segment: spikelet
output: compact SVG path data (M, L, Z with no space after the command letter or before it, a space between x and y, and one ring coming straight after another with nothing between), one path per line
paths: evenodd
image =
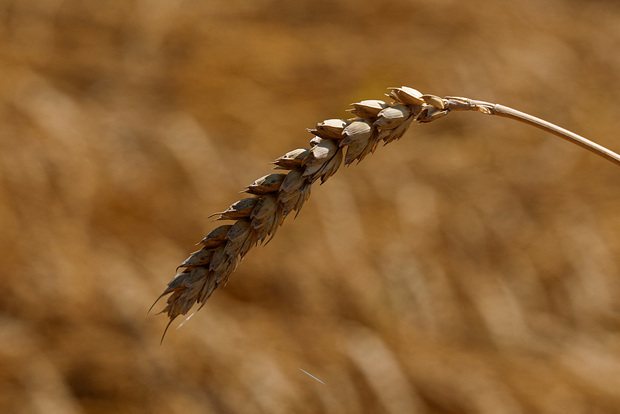
M379 100L364 100L357 103L353 103L352 105L354 108L350 111L360 118L372 118L377 116L380 111L390 106L387 102Z
M344 129L348 124L348 122L344 120L340 119L329 119L324 121L317 124L316 129L309 129L308 131L322 138L327 139L337 139L342 138L342 134Z
M308 131L316 136L311 140L309 149L303 148L291 151L273 161L276 169L288 172L265 175L246 187L243 191L252 195L234 203L224 211L213 214L217 220L233 220L233 224L219 226L200 242L202 249L193 253L178 267L182 269L169 284L160 297L170 295L162 312L167 314L170 319L169 325L178 316L187 314L196 303L202 307L215 290L224 286L239 262L251 248L273 237L277 229L291 212L299 212L310 195L312 184L319 180L323 183L336 172L342 164L348 165L355 161L360 162L365 156L374 151L380 141L388 143L401 138L413 121L428 122L446 112L441 99L430 95L424 95L411 87L392 88L388 96L393 99L392 103L376 100L366 100L353 104L351 112L358 117L349 120L329 119L318 123L315 128Z

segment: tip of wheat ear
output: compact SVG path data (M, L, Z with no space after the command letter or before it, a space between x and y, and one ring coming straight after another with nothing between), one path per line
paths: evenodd
M179 266L181 270L173 279L155 303L164 296L169 295L166 305L160 313L166 313L170 319L169 325L177 316L187 314L196 303L202 307L215 290L224 286L237 265L252 247L274 236L277 229L291 212L299 213L304 203L309 197L312 184L319 180L323 183L336 172L343 162L347 166L355 161L360 162L382 141L387 144L402 137L412 122L427 123L445 116L452 110L462 111L466 110L507 117L533 125L573 142L620 165L620 156L582 137L542 120L501 105L457 97L440 98L434 95L424 94L412 88L404 87L390 88L390 102L379 100L366 100L352 104L350 111L357 117L349 119L329 119L318 123L315 128L308 130L315 136L310 141L310 148L297 149L284 154L272 162L278 171L289 171L269 174L258 179L241 191L251 195L236 202L223 211L212 215L217 216L216 220L228 220L234 223L218 226L200 242L201 249L193 253Z

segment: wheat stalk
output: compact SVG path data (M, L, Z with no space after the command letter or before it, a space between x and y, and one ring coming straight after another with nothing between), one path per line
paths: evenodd
M195 304L200 304L199 310L215 290L224 286L237 265L252 247L273 237L277 229L291 212L298 213L309 196L312 184L319 180L323 183L336 172L342 163L349 165L355 161L360 162L382 141L386 144L401 138L413 122L426 123L439 119L452 111L477 111L485 114L502 116L521 121L559 136L620 165L620 155L582 137L548 122L505 106L466 98L454 97L441 98L433 95L423 94L409 87L391 88L387 96L392 99L391 103L379 100L366 100L352 104L351 112L357 117L349 119L331 119L318 123L315 129L308 130L316 136L310 142L310 148L299 149L289 152L273 161L276 170L285 171L267 175L258 179L243 190L250 196L231 205L227 210L213 214L219 220L229 220L235 222L217 227L200 242L203 248L191 254L178 268L182 268L155 303L164 296L169 295L165 308L159 313L167 313L170 320L164 332L164 336L171 322L180 315L186 315Z

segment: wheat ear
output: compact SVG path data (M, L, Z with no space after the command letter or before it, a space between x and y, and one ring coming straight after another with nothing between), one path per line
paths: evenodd
M312 184L319 180L323 183L336 172L342 163L346 165L363 160L368 154L373 152L381 141L387 144L402 137L412 122L427 123L443 117L452 111L476 111L486 114L511 118L537 127L575 143L619 165L620 161L619 155L578 135L545 121L502 105L457 97L442 98L422 93L409 87L391 88L387 96L392 99L391 103L380 100L366 100L352 104L351 112L357 117L349 119L331 119L318 123L315 128L308 131L316 136L310 141L310 148L299 149L289 152L273 161L276 170L287 171L270 174L258 179L243 190L250 195L231 205L227 210L213 214L219 220L229 220L235 222L217 227L200 242L201 249L193 253L178 267L183 269L178 273L155 303L164 296L170 294L163 310L170 319L164 334L172 321L180 315L186 315L197 302L202 307L215 289L223 287L238 264L252 247L273 237L277 229L288 215L294 211L298 213L309 196Z

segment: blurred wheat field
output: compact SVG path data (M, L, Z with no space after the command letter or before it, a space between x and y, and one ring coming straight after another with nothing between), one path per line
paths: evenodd
M206 217L238 200L240 189L271 170L268 163L288 151L309 146L306 129L327 118L346 117L349 102L381 98L387 87L406 85L441 96L456 95L502 103L546 119L619 151L620 4L609 1L532 1L406 1L389 5L370 1L117 1L0 1L0 273L5 291L0 307L0 412L22 413L615 413L620 411L620 233L618 167L557 138L508 120L458 113L428 125L413 125L405 137L317 186L297 219L289 218L268 246L252 249L225 286L179 330L173 324L162 346L158 343L167 318L145 313L198 241L216 226Z

